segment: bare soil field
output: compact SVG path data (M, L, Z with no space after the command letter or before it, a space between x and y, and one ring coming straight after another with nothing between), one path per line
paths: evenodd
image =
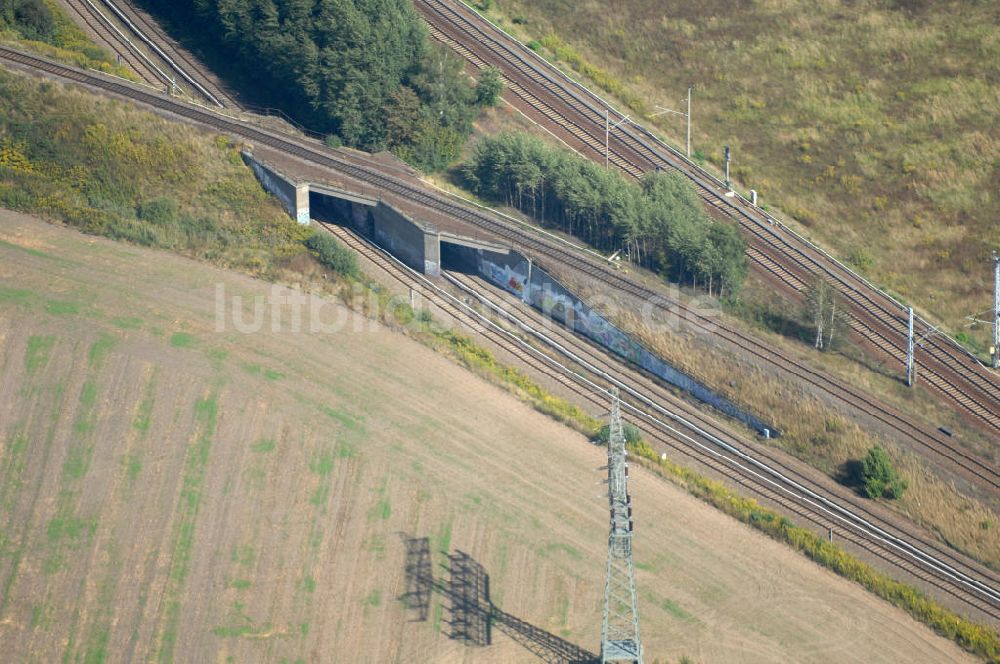
M329 302L321 307L322 323L340 329L312 332L306 311L296 334L288 308L267 309L253 334L252 298L269 296L272 285L171 255L93 238L17 214L0 211L0 640L7 661L513 662L538 660L522 643L565 644L596 652L600 634L607 509L600 482L604 451L431 351ZM639 469L632 477L637 517L636 555L646 661L749 662L958 662L975 660L900 611ZM490 601L521 625L517 631L494 626L491 646L470 645L450 638L447 555L465 551L489 575ZM425 621L398 599L406 592L406 542L428 537L434 578Z

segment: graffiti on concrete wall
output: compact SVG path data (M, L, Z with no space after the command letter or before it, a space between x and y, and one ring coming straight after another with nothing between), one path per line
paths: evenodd
M550 317L669 383L678 387L700 400L741 421L761 433L774 437L778 434L774 429L683 372L670 365L590 307L540 267L530 265L526 258L514 251L504 255L480 251L478 257L479 274L492 283L518 296Z

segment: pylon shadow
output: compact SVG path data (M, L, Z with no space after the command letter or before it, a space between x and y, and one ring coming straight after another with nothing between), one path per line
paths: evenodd
M495 605L490 598L489 576L481 564L464 552L456 550L447 554L447 563L442 565L447 574L447 580L434 578L429 538L417 538L404 535L405 553L406 592L399 598L415 616L411 621L424 621L428 619L432 594L437 593L448 600L448 617L445 622L449 627L449 637L472 646L483 647L491 645L493 628L509 636L545 664L592 664L600 660L598 656L560 637L504 611Z

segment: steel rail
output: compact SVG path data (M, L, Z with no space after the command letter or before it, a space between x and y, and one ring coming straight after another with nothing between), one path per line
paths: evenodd
M811 247L812 245L768 215L763 216L763 222L753 216L762 212L755 208L750 212L746 200L742 208L712 189L722 184L715 178L697 168L692 172L688 159L683 164L669 163L664 164L678 169L698 185L706 201L729 214L736 213L748 230L766 244L781 243L785 255L791 255L805 273L812 274L818 269L830 270L799 248L793 246L777 232L775 226L801 240ZM494 25L495 30L520 47L517 53L501 40L494 39L480 30L473 40L487 49L493 44L500 50L506 51L523 74L526 68L531 72L524 75L544 78L543 85L560 88L550 92L562 98L561 92L570 97L569 104L579 113L588 119L588 126L593 125L590 135L604 116L598 108L573 90L574 85L596 100L605 108L611 108L607 103L535 54ZM993 407L987 406L945 377L936 375L937 371L922 361L925 370L931 374L929 381L935 389L950 398L972 415L986 422L995 429L1000 429ZM876 310L876 314L868 313L880 323L887 324L890 330L897 330L900 323L899 317L884 308L849 280L859 276L847 269L847 276L831 273L851 300L864 311ZM855 330L875 346L892 357L899 359L902 348L900 343L875 330L872 325L860 321L854 324ZM806 282L792 274L751 246L749 254L764 269L774 274L797 290L803 290ZM419 0L418 5L440 15L467 30L478 30L469 20L460 16L457 11L439 0ZM636 149L636 145L650 164L661 165L657 160L664 161L664 157L640 137L633 137L631 149ZM957 375L960 379L970 382L970 387L983 391L985 397L993 397L993 391L989 376L985 384L975 372L971 377ZM544 105L544 114L565 129L568 124L579 130L568 119L559 116L550 105ZM472 55L475 66L485 66L485 62L472 54L469 49L444 36L445 40L468 56ZM668 148L677 159L676 151L664 144L642 127L635 125L662 148ZM924 350L947 367L947 361L932 347L928 347ZM553 76L560 77L571 84L568 89L554 81ZM443 38L442 32L433 28L433 21L427 18L436 37ZM615 161L617 165L635 174L635 168ZM595 139L585 143L596 150ZM468 11L488 23L475 11L465 7ZM824 251L815 249L825 257L830 257ZM812 269L802 261L812 262ZM899 305L898 301L890 298L894 304ZM526 99L529 104L535 103L530 99ZM514 91L523 88L519 84ZM533 63L537 60L542 66Z
M903 540L874 526L863 519L850 519L850 510L845 510L757 460L659 405L620 381L597 370L596 374L625 390L690 432L683 431L630 404L625 406L637 416L686 443L718 459L771 489L757 488L755 492L774 499L775 492L807 505L862 536L894 551L896 556L907 558L919 569L929 570L930 574L945 577L966 590L957 592L894 560L885 553L865 548L881 558L938 587L994 619L1000 618L1000 593L991 587L922 552ZM473 328L482 333L486 329L506 339L505 348L524 361L526 354L536 360L528 365L536 367L539 360L584 387L573 390L599 405L604 401L594 399L594 392L606 392L606 388L545 354L434 284L429 279L406 266L393 256L350 233L324 222L323 227L331 231L353 249L372 259L373 254L381 259L382 268L386 262L409 277L400 281L408 285L418 284L423 290L432 292L449 304L445 311L458 309L478 323ZM818 524L815 517L796 510L796 512ZM707 440L718 449L711 448L694 436ZM510 342L522 351L510 351ZM587 362L581 358L571 358L575 363ZM559 346L558 342L547 340L545 344ZM725 456L724 451L736 456L737 460ZM805 496L796 495L794 491L805 492ZM529 324L518 325L530 329ZM757 469L747 467L744 463L752 465Z
M158 95L38 57L4 47L0 51L5 58L35 68L39 68L75 81L128 97L134 100L289 153L398 194L429 209L461 219L550 258L639 297L652 301L669 314L671 309L659 305L660 295L641 286L604 265L586 260L571 250L542 240L527 230L502 223L485 213L451 201L449 196L435 195L360 163L360 159L349 160L311 140L294 138L247 125L208 107L200 107L169 97ZM748 336L744 342L736 331L729 331L715 320L702 317L680 305L691 321L709 331L726 330L727 339L764 360L784 369L794 366L801 376L814 383L822 382L833 396L878 418L909 436L918 431L906 418L878 406L855 389L845 385L835 390L830 389L831 382L819 373L793 362L776 351L756 346ZM924 433L917 441L941 455L942 459L970 474L995 486L1000 475L995 469L952 444Z
M162 50L157 43L149 37L141 30L110 0L102 0L105 5L135 34L175 71L179 74L211 102L222 108L227 107L217 97L207 90Z

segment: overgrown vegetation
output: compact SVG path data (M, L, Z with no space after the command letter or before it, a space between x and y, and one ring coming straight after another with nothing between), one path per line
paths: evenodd
M610 92L641 115L655 103L681 110L686 87L694 86L692 144L716 169L722 165L722 145L733 145L733 176L741 187L760 190L763 202L780 206L818 239L873 280L932 311L956 332L964 331L972 348L982 352L988 343L987 325L965 331L965 316L990 307L989 254L1000 242L991 230L1000 214L1000 200L993 187L1000 150L1000 100L994 93L1000 75L999 4L994 2L941 3L860 1L805 5L797 3L756 3L730 12L721 2L688 3L677 0L626 0L609 13L601 4L577 4L568 12L564 0L497 0L490 16L541 52L577 73L587 84ZM676 145L684 145L684 119L666 115L655 119Z
M360 275L355 253L338 242L331 234L319 232L312 235L305 241L305 245L312 251L320 263L341 276L353 279L357 279Z
M352 147L373 151L389 148L405 160L427 170L440 170L457 158L481 105L496 102L495 79L489 75L478 88L471 85L461 60L446 47L429 43L425 28L409 0L339 0L335 2L278 2L274 0L231 0L223 3L204 0L146 1L150 8L172 19L172 25L218 59L227 59L245 93L256 102L282 109L299 123Z
M901 498L909 483L898 475L886 451L882 446L876 445L871 448L860 464L860 480L867 496L872 499L883 498L896 499Z
M224 137L192 132L190 128L109 100L0 70L0 206L55 218L84 231L147 246L165 248L262 275L306 252L303 242L313 231L295 224L261 188L240 158L239 147Z
M676 173L649 174L640 185L627 180L616 171L609 170L562 149L553 148L537 138L523 134L505 133L480 140L462 171L471 190L484 198L510 205L554 227L579 237L605 252L623 249L631 261L658 271L673 280L705 287L711 293L732 292L739 288L746 273L745 245L735 227L712 220L705 212L692 186Z
M1000 635L988 626L965 619L945 608L916 589L895 580L854 557L838 546L793 523L773 510L760 506L757 501L732 492L721 483L707 478L667 460L663 460L646 442L640 442L632 446L632 452L654 471L677 482L693 495L775 539L790 545L811 559L843 577L858 583L871 592L908 612L914 617L967 650L992 662L1000 662Z
M641 433L638 427L630 422L623 422L623 433L627 444L637 444L641 439ZM605 424L599 430L594 440L602 445L608 445L610 441L610 424Z
M770 442L841 482L863 492L863 486L859 479L859 464L872 446L879 445L888 451L899 475L909 486L901 499L891 501L891 507L937 534L944 544L970 555L994 569L1000 569L1000 533L996 499L965 490L935 463L888 439L868 427L861 427L805 385L781 380L765 368L757 366L738 355L720 349L702 334L692 334L685 323L669 316L646 317L637 315L639 304L625 300L619 309L605 308L611 320L658 355L783 432ZM891 380L871 373L836 355L823 358L835 363L844 380L872 393ZM926 409L928 422L942 421L933 396L916 395L892 379L891 383L907 400L902 403L917 411ZM589 300L601 295L594 286L565 275L558 275L581 296ZM779 319L801 330L802 340L811 343L815 333L797 322L798 312L793 309L791 321ZM778 339L770 340L785 352L795 353ZM751 281L744 290L752 293L758 286ZM990 453L987 448L975 448L977 453ZM993 442L983 438L983 446Z
M67 17L55 6L53 0L3 0L0 4L0 41L62 61L79 66L98 70L129 78L135 78L127 69L116 65L113 59L107 52L93 44L81 29Z

